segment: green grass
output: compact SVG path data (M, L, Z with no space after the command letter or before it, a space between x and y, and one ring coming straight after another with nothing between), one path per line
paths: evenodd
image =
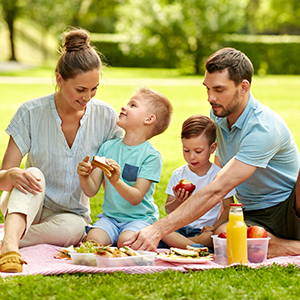
M287 268L276 266L255 270L244 268L205 271L186 274L177 272L165 272L158 274L136 275L127 275L122 273L112 274L78 274L58 276L41 276L19 277L0 279L0 299L69 299L73 298L96 299L277 299L281 298L290 299L297 299L299 294L299 270L292 265ZM203 77L180 77L176 70L106 68L105 73L106 80L114 79L113 85L105 84L100 85L96 98L111 104L119 113L121 106L128 101L136 87L141 84L149 86L164 94L172 101L174 108L174 117L170 126L166 132L150 140L161 153L164 164L160 183L156 185L155 200L159 208L161 216L165 216L164 205L166 199L165 190L169 179L174 169L184 163L181 150L180 131L182 122L191 115L196 113L209 114L209 106L206 99L206 92L202 84ZM299 76L268 76L254 78L251 90L256 98L276 111L284 118L295 137L298 148L300 145L300 129L298 125L298 116L300 109L299 97L300 93ZM0 159L2 159L8 139L4 131L9 121L20 104L29 99L50 93L54 91L54 86L50 84L1 84L0 76L1 113L0 124ZM22 76L38 76L51 78L53 73L48 65L42 68L23 71ZM97 196L91 199L92 219L96 221L96 215L101 211L102 195L102 190ZM0 223L4 218L0 216ZM122 79L126 79L126 85Z
M151 299L155 300L164 299L205 299L275 299L299 299L300 285L299 270L294 266L282 267L274 265L270 268L250 269L245 267L229 268L222 270L215 269L204 271L185 273L168 271L161 273L138 275L132 275L120 273L94 275L90 274L68 274L57 276L45 276L41 275L0 279L0 298L12 300L33 299L83 299L87 300L92 299Z

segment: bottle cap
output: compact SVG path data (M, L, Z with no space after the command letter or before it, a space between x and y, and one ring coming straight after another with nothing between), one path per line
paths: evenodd
M242 205L242 203L230 203L230 206L237 207L241 207Z

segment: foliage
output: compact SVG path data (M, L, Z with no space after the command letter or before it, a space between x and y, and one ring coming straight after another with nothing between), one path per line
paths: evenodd
M175 61L175 66L182 69L186 73L199 73L203 71L203 59L217 48L218 43L224 33L236 32L242 26L243 12L243 7L247 1L221 0L215 0L207 1L203 0L167 1L151 0L147 1L135 0L129 0L125 5L118 7L118 20L116 26L116 31L121 34L127 37L127 43L122 45L123 52L127 53L131 52L140 57L142 57L150 50L158 60Z
M225 35L224 39L221 43L223 47L233 47L245 53L251 60L253 64L255 73L260 75L271 74L300 74L300 59L299 55L300 51L300 36L264 36L260 35L256 36L244 35Z
M9 30L10 47L11 51L9 60L18 60L19 56L15 48L21 48L16 41L18 33L16 26L16 21L25 19L35 23L35 27L40 30L46 39L49 35L56 37L69 26L79 26L96 33L120 33L127 39L113 43L96 41L96 46L106 55L108 64L116 66L180 68L182 73L191 74L203 74L204 62L208 56L223 45L224 34L238 33L247 34L300 34L299 18L300 14L300 2L296 0L285 0L284 5L278 0L177 0L75 0L71 1L57 0L0 0L0 14L1 20ZM45 60L49 58L51 50L47 50L47 46L42 39L40 48ZM262 44L258 49L269 51ZM28 29L23 27L22 34ZM279 65L276 69L280 69Z
M19 0L12 1L10 0L0 0L0 6L2 11L2 16L7 25L9 29L9 35L11 50L11 55L9 60L11 61L15 61L17 60L15 52L15 46L14 42L15 34L15 27L14 29L15 20L20 16L22 9L23 2Z
M254 66L255 73L260 75L271 74L300 74L300 36L296 36L252 35L230 34L224 34L218 44L219 48L226 47L232 47L242 51L250 58ZM95 47L104 54L104 61L109 65L115 67L154 67L175 68L176 65L174 56L169 55L167 60L166 56L163 60L156 59L152 54L151 51L145 52L143 57L136 57L131 51L127 54L122 53L119 45L124 44L124 36L114 35L109 35L109 38L104 35L100 35L92 34L92 42ZM205 60L206 56L200 57L200 50L198 54L200 62Z
M44 32L48 33L52 33L56 35L64 30L68 24L72 24L80 8L81 4L83 0L71 0L73 1L55 0L48 1L42 0L26 0L26 5L24 8L24 15L28 18L35 21L36 25Z
M259 2L257 9L257 14L255 18L253 18L253 24L256 29L256 32L260 33L273 34L300 34L300 26L299 22L300 14L300 2L297 0L286 0L282 6L282 0L255 0Z
M80 26L85 28L91 32L104 33L114 33L115 30L114 25L117 20L116 7L127 0L100 0L102 1L94 0L89 1L85 1L82 6L80 13L80 17L79 24Z

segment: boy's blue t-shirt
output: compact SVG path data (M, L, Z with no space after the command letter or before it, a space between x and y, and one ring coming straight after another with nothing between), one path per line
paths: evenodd
M143 178L152 181L150 187L141 203L135 206L124 200L110 183L105 176L105 189L103 207L103 213L107 216L115 219L119 222L129 222L135 220L142 220L152 224L159 219L159 213L157 205L154 202L153 196L155 189L155 183L159 183L162 167L162 161L160 153L147 141L142 144L135 146L129 146L124 144L121 137L120 139L111 140L104 143L99 150L98 155L115 160L121 167L121 174L120 179L130 186L134 186L137 178Z

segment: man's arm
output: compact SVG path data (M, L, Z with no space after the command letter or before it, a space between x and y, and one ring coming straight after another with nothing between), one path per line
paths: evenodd
M228 221L229 216L230 204L234 202L233 197L229 197L231 198L223 199L223 210L219 218L213 226L213 231L215 231L217 227L221 225L223 223L227 221Z
M151 225L134 234L130 240L125 245L131 245L133 249L151 250L155 250L162 237L186 225L199 218L219 202L235 187L249 178L255 171L258 167L251 166L234 159L232 159L221 169L213 181L209 184L195 193L177 209L176 209L170 214Z

